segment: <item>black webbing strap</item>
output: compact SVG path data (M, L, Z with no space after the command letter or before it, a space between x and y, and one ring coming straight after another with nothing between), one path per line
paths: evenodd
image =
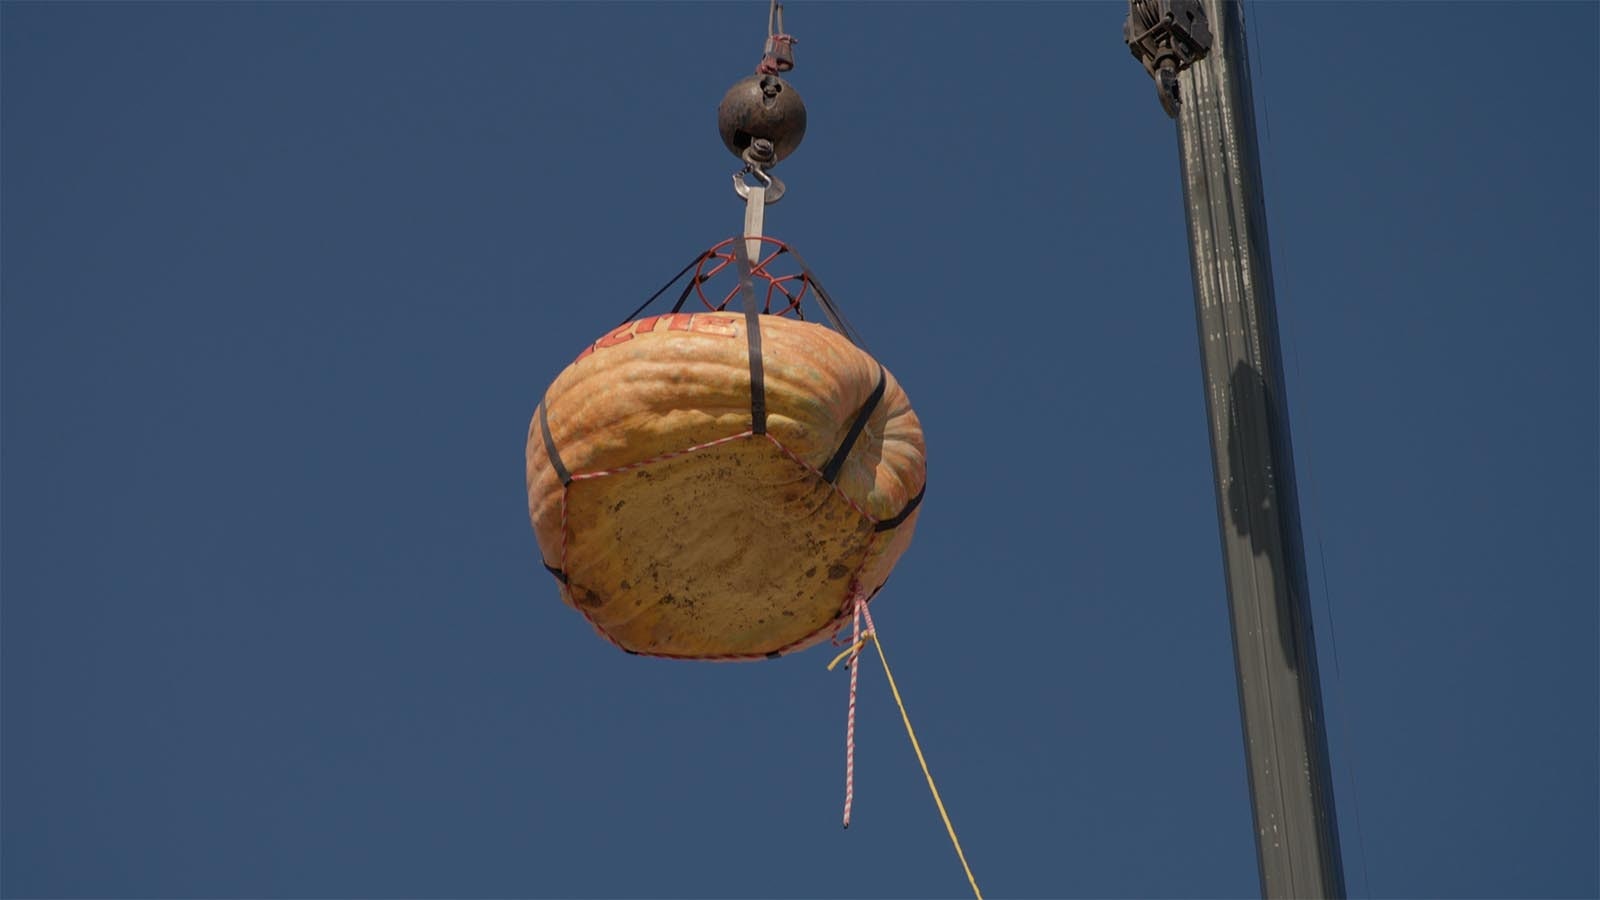
M793 256L805 278L815 290L819 304L831 324L858 348L867 350L865 343L859 334L849 322L816 277L799 253L785 246L781 252L786 252Z
M698 255L687 265L663 285L642 304L619 324L626 324L636 318L676 282L710 255L711 251L707 250ZM673 312L677 312L681 307L697 279L691 278L690 282L678 300L677 305L673 308Z
M848 432L833 456L823 468L821 472L826 482L833 483L837 478L842 467L858 438L884 395L886 388L886 371L880 364L879 369L880 375L875 389L859 411Z
M572 480L571 474L562 462L557 449L548 423L547 402L541 402L539 408L540 426L544 445L551 465L564 487L570 484Z
M680 312L694 289L701 281L701 277L698 273L688 281L670 311L675 314Z
M573 474L567 471L561 455L555 451L555 438L550 436L550 414L543 411L547 404L542 399L539 403L539 432L544 435L544 452L550 459L550 468L555 469L555 476L562 480L562 488L573 483ZM564 586L566 582L566 573L541 559L539 563Z
M767 416L759 318L760 314L752 281L752 265L743 239L735 239L734 244L739 280L739 287L742 294L748 343L751 390L752 431L756 435L766 434Z
M926 489L926 482L923 487L907 504L897 515L890 519L881 521L876 524L874 530L878 532L891 530L904 522L918 506L922 500Z
M539 408L539 419L544 445L553 470L557 475L564 487L571 483L571 475L564 465L556 448L548 422L548 418L546 410L547 402L541 402ZM542 565L563 584L568 584L568 576L560 569L545 563L541 560Z

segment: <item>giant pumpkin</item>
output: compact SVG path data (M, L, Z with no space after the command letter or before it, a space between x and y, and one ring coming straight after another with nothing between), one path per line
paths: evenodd
M599 338L553 381L534 414L525 451L530 514L546 566L559 581L561 597L613 643L634 654L693 659L761 659L810 646L833 633L849 617L855 597L875 594L912 538L925 480L925 447L919 422L897 380L863 350L829 327L751 311L744 315L729 312L677 313L632 321Z

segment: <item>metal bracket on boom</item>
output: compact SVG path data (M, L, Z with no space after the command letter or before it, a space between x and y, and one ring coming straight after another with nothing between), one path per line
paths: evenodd
M1129 15L1124 24L1124 40L1133 56L1138 59L1154 80L1162 107L1170 118L1176 118L1180 103L1178 73L1206 56L1212 44L1212 37L1202 0L1129 0Z

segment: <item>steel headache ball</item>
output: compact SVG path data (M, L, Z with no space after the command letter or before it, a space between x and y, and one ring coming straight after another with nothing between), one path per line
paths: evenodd
M769 140L774 148L774 164L792 154L802 141L806 127L806 109L799 94L792 85L777 75L758 73L741 79L730 88L718 106L718 128L723 143L734 155L742 158L754 139Z

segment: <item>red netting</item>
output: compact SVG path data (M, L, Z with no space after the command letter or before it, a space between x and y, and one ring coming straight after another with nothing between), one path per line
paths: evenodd
M785 242L771 237L747 238L729 238L711 248L698 264L694 278L694 290L707 309L719 311L725 310L738 298L739 288L734 241L759 241L760 254L752 254L752 281L764 313L782 316L792 313L797 319L805 319L801 304L811 287L811 279L793 258ZM788 257L788 262L799 270L789 274L778 274L774 269L785 268L774 265L783 257ZM712 282L720 280L719 284L707 286Z

